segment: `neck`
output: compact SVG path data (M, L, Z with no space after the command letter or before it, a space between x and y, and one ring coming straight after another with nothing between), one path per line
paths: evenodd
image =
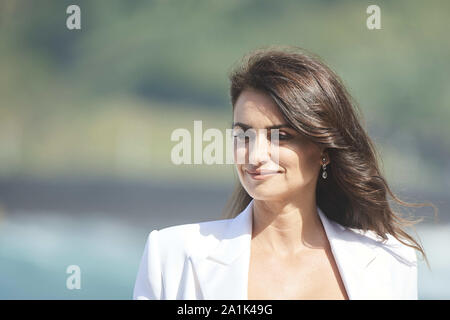
M253 207L253 223L252 238L260 249L283 256L295 254L311 248L324 248L327 244L327 238L317 211L315 192L308 196L287 200L254 200Z

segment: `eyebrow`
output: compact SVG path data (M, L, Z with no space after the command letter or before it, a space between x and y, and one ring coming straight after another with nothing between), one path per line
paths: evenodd
M291 125L287 124L278 124L280 125L268 126L264 128L266 129L270 129L287 128L294 129ZM241 127L246 130L253 127L250 127L252 126L239 122L233 122L232 124L232 128L236 127L237 126Z

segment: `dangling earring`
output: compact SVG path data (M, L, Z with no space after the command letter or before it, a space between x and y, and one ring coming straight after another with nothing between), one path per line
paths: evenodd
M322 178L325 179L327 178L326 166L325 161L326 163L326 159L324 156L322 159L323 162L322 167L323 172L322 173Z

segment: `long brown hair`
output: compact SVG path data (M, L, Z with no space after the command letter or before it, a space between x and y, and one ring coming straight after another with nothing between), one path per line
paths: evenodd
M423 217L417 220L404 218L400 212L393 212L387 198L388 194L399 204L409 207L433 206L437 217L437 208L431 203L410 203L402 201L392 192L379 167L380 157L374 144L361 124L363 120L360 109L343 84L342 80L316 55L298 47L292 46L271 46L257 49L246 55L230 72L230 95L233 113L236 101L243 90L248 89L258 90L270 95L289 124L311 141L325 147L330 159L327 179L318 179L316 190L316 198L317 204L327 217L346 227L373 231L384 240L388 240L387 233L393 236L400 242L421 252L429 267L425 252L421 245L403 229L423 221ZM252 199L238 180L222 214L222 218L232 218L239 214L249 203Z

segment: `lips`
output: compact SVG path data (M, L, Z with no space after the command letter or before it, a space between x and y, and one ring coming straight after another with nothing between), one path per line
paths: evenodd
M265 170L259 169L257 170L252 171L250 170L245 170L245 171L252 180L264 180L269 179L274 176L282 172L275 170Z
M276 170L257 170L253 171L247 170L246 169L247 173L254 175L260 175L275 174L280 172Z

